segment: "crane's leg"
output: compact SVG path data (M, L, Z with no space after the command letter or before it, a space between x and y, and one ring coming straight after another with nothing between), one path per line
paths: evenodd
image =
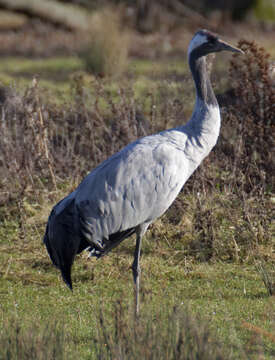
M140 274L141 272L139 263L140 253L141 248L142 236L139 231L139 233L137 233L136 242L136 244L134 256L134 261L132 265L132 269L134 282L135 290L135 312L136 316L138 315L139 311L139 280Z

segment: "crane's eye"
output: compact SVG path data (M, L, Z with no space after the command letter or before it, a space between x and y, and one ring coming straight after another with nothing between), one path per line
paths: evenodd
M208 40L209 45L213 46L214 45L215 45L217 39L214 37L209 37Z

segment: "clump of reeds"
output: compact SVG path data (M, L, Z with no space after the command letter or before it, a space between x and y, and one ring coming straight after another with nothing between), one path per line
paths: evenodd
M9 319L9 321L5 322L3 327L0 332L0 359L6 359L35 360L61 360L68 359L65 349L65 338L63 328L56 324L46 325L31 324L31 325L22 326L17 319Z
M258 261L256 264L256 268L262 279L266 288L268 295L272 296L275 295L275 265L271 263L270 264L266 264L262 259L262 261Z

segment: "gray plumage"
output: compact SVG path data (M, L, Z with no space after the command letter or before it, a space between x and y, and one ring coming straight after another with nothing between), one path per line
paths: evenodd
M71 267L76 255L87 248L92 256L100 257L106 254L127 237L135 233L137 238L134 260L132 268L136 292L135 296L136 312L138 312L139 277L140 271L139 261L141 242L142 237L150 224L164 213L171 205L187 180L215 145L219 134L220 126L220 117L219 108L206 69L206 54L223 50L242 52L240 50L222 41L215 35L204 29L195 34L189 45L188 56L189 63L196 87L196 102L192 117L186 125L164 131L154 135L142 138L130 144L95 168L81 183L76 190L62 200L53 208L48 221L44 241L52 261L60 269L63 279L72 290Z

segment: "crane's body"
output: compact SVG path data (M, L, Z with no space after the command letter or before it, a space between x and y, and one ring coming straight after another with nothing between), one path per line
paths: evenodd
M199 56L192 58L191 54L205 44L207 38L214 37L210 32L200 31L201 36L195 36L189 47L189 63L196 85L196 104L191 118L186 125L164 131L157 134L142 138L128 145L95 168L81 183L76 190L58 203L53 209L49 219L44 240L53 263L60 269L64 280L71 289L71 268L76 254L87 248L93 256L100 257L106 254L128 236L136 233L137 239L134 262L132 267L136 289L136 311L138 311L139 269L139 262L141 239L150 224L164 213L173 202L187 180L215 145L218 138L220 127L220 114L218 104L214 95L206 69L206 61L205 56ZM232 51L240 51L225 43L221 43Z
M104 239L108 239L109 235L135 227L141 224L149 224L164 213L172 203L187 180L203 159L210 151L216 142L218 134L217 128L210 141L206 142L203 137L193 135L193 129L188 126L184 126L177 129L165 131L159 134L143 138L127 146L122 150L105 161L91 172L83 181L74 193L75 203L78 210L90 223L94 241L104 243ZM217 126L219 129L219 116L217 116Z

